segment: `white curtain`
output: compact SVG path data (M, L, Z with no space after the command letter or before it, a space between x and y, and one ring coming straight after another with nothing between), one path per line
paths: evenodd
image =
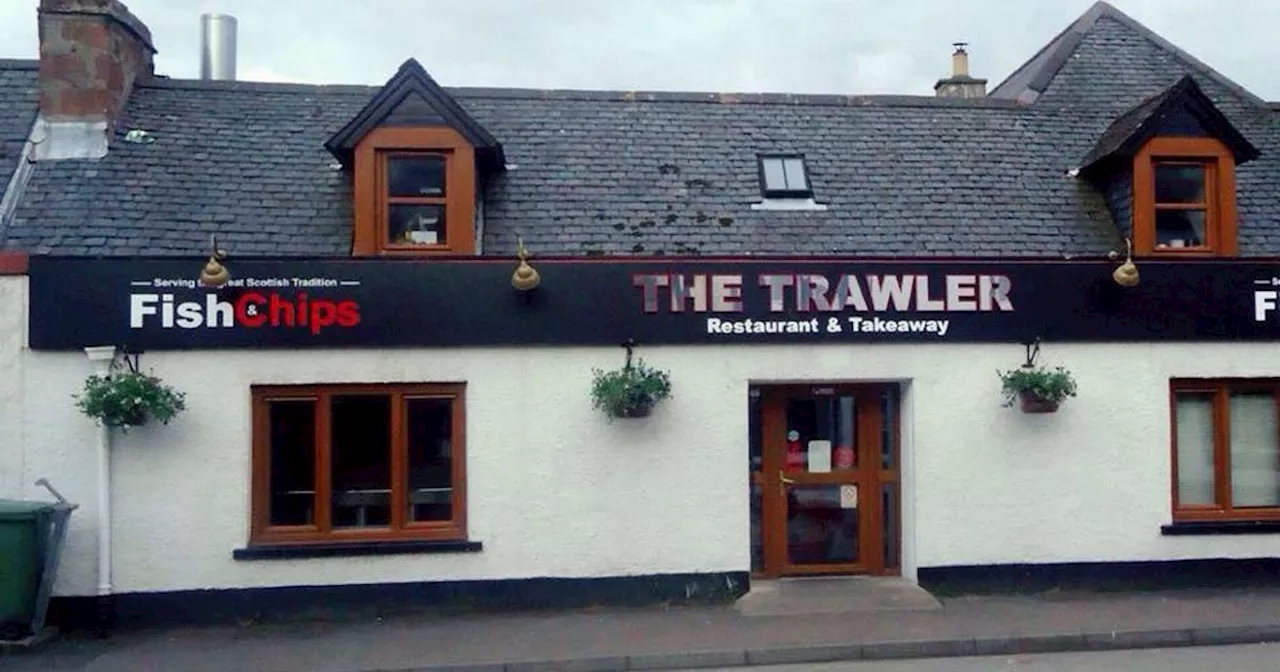
M1251 507L1280 506L1280 447L1278 441L1276 402L1272 392L1233 393L1230 398L1230 454L1233 507Z
M1215 501L1214 475L1213 408L1212 394L1204 393L1180 393L1177 397L1176 415L1177 429L1177 451L1178 497L1179 503L1185 505L1212 505Z

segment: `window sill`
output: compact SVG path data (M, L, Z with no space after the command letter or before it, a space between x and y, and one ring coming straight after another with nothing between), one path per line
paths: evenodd
M1242 520L1238 521L1195 521L1177 522L1161 526L1161 534L1165 536L1207 535L1248 534L1275 534L1280 533L1280 520L1249 521Z
M751 204L750 209L760 211L828 211L828 204L817 203L813 198L768 198L760 202Z
M434 541L408 540L404 541L373 541L302 544L261 544L233 550L232 555L234 560L257 560L380 555L479 552L484 548L481 542L465 540L455 541Z

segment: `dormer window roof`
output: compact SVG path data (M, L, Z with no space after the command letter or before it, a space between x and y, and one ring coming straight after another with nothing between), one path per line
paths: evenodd
M477 250L475 213L485 179L506 166L502 145L445 92L414 59L408 60L367 105L325 143L326 148L354 173L352 254L359 256L378 255L389 256L474 255Z
M416 60L411 58L404 62L395 74L359 113L325 143L326 149L345 165L350 165L357 145L373 130L382 126L451 128L463 137L475 150L479 167L486 172L501 170L506 163L502 145L473 118L434 80Z

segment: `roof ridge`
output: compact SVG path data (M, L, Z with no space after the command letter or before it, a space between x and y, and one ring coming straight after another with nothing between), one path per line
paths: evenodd
M39 59L34 59L0 58L0 70L33 70L38 69Z
M1046 73L1050 81L1078 46L1084 35L1092 29L1098 19L1110 6L1103 0L1099 0L1046 43L1027 60L991 90L989 97L1016 99L1022 98L1022 91L1014 90L1011 95L1000 95L1004 88L1026 88L1038 95L1043 89L1035 90L1034 83L1045 78ZM1022 86L1017 86L1020 79ZM1033 98L1025 102L1033 102Z
M1195 71L1213 80L1255 106L1267 107L1268 103L1244 87L1185 51L1140 22L1104 0L1099 0L992 90L989 96L1031 103L1045 91L1079 46L1085 36L1091 32L1101 18L1109 18L1120 23Z
M441 86L448 94L464 99L508 99L613 102L740 104L780 104L857 107L875 106L980 109L1015 109L1026 107L1014 101L986 98L962 99L927 95L885 94L813 94L770 92L709 92L666 90L649 91L601 89L542 89L518 87ZM186 79L177 79L157 77L139 84L139 89L154 89L302 93L346 93L373 96L383 87L376 85L324 84Z

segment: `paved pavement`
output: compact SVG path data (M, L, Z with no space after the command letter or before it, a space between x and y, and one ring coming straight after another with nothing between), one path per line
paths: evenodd
M1246 645L1090 652L923 659L881 662L863 662L722 668L700 668L697 672L1005 672L1204 672L1208 670L1221 670L1225 672L1275 672L1280 669L1280 644L1252 644Z
M942 598L942 609L750 617L730 607L663 608L458 616L403 615L376 620L279 623L241 627L179 628L118 633L112 640L64 639L40 651L0 658L0 667L8 672L63 671L87 672L210 671L263 672L443 672L504 672L544 670L574 672L813 663L848 660L982 655L1280 641L1280 586L1270 589L1122 594L1055 593L1036 596Z

